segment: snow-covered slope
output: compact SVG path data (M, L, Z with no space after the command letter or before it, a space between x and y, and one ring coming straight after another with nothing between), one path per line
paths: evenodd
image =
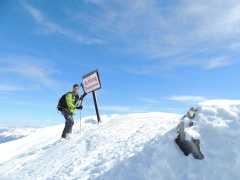
M2 163L0 170L0 177L3 179L75 179L93 179L114 167L114 166L139 153L144 147L147 142L157 136L161 136L168 131L177 125L178 120L181 116L180 115L163 113L145 113L141 114L118 115L106 116L101 116L103 122L99 125L89 117L82 119L82 134L77 133L80 126L79 122L74 125L74 133L75 137L70 141L59 142L60 136L64 125L55 126L37 130L34 134L16 141L0 144L0 163Z
M2 125L0 125L0 144L3 143L4 143L15 140L25 137L35 132L38 128L28 128L22 127L24 128L17 128L9 127Z
M98 126L95 121L88 117L82 119L82 134L77 134L80 125L78 121L74 126L74 138L70 140L61 142L58 141L60 137L63 125L54 126L38 130L30 136L11 142L0 144L0 179L110 179L152 179L177 179L181 180L190 179L240 179L240 129L240 101L221 100L209 101L199 104L198 110L193 121L194 125L185 129L188 134L201 140L200 147L204 157L203 161L194 159L192 155L185 156L174 141L177 136L176 127L180 121L181 115L162 113L147 113L122 115L102 116L103 123Z

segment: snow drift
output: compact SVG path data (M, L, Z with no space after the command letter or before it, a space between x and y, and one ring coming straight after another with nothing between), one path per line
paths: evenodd
M240 117L240 101L219 100L200 103L194 119L192 120L194 124L192 127L185 127L186 134L197 139L201 139L201 150L205 156L203 160L195 160L192 155L185 156L174 141L177 136L177 126L181 120L182 115L163 113L146 113L123 115L102 116L103 123L98 126L95 121L88 117L84 118L82 121L83 130L80 136L77 132L79 129L79 122L74 125L74 138L70 140L62 142L58 142L63 126L62 125L41 129L29 136L18 140L2 144L0 144L0 162L2 163L0 170L0 179L110 179L200 179L240 179L240 175L239 171L240 165Z
M185 127L185 131L189 137L193 137L201 140L201 149L205 156L204 160L195 160L192 155L186 156L183 153L175 143L173 143L174 139L177 136L175 128L171 130L164 135L156 137L146 144L143 150L136 155L117 165L105 174L101 175L98 179L177 179L181 180L190 179L240 179L240 174L239 170L240 166L240 101L220 100L201 102L196 113L196 117L192 120L195 124L191 127Z

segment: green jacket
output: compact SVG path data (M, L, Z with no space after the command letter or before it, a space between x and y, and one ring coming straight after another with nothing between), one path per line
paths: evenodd
M69 111L73 114L77 113L76 112L76 108L75 105L77 98L76 100L76 96L79 96L76 94L74 95L73 91L72 93L68 93L66 96L66 101L68 108Z

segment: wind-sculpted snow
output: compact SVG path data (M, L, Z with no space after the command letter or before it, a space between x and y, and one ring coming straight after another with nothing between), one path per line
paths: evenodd
M240 129L240 101L234 101L222 100L220 101L209 101L199 104L193 123L192 127L185 127L186 138L191 137L201 140L201 150L204 154L204 159L200 161L195 159L192 155L185 156L175 142L177 135L177 126L181 120L182 115L162 113L144 113L123 115L101 116L102 122L99 126L89 117L82 119L82 131L80 135L78 133L80 125L78 121L74 126L74 135L73 139L61 142L59 140L64 125L55 126L42 129L27 137L11 142L0 144L0 164L0 179L12 180L27 179L71 179L75 180L80 179L120 180L124 179L131 180L156 180L175 179L180 180L193 179L240 179Z
M139 180L164 180L168 179L179 180L191 180L214 179L233 180L240 179L240 128L240 101L217 100L215 101L209 101L199 104L198 110L193 121L194 125L185 129L189 137L193 137L201 140L201 150L204 154L204 159L200 161L193 158L193 156L185 156L174 141L177 136L176 129L171 130L162 136L158 136L147 142L141 152L116 165L109 171L97 177L98 180L120 180L124 179Z

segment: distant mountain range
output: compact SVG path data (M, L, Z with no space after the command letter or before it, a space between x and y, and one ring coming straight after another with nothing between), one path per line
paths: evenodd
M40 128L32 128L26 127L18 128L12 127L8 127L4 125L0 125L0 144L3 143L4 143L15 140L25 137L33 133L38 129Z

